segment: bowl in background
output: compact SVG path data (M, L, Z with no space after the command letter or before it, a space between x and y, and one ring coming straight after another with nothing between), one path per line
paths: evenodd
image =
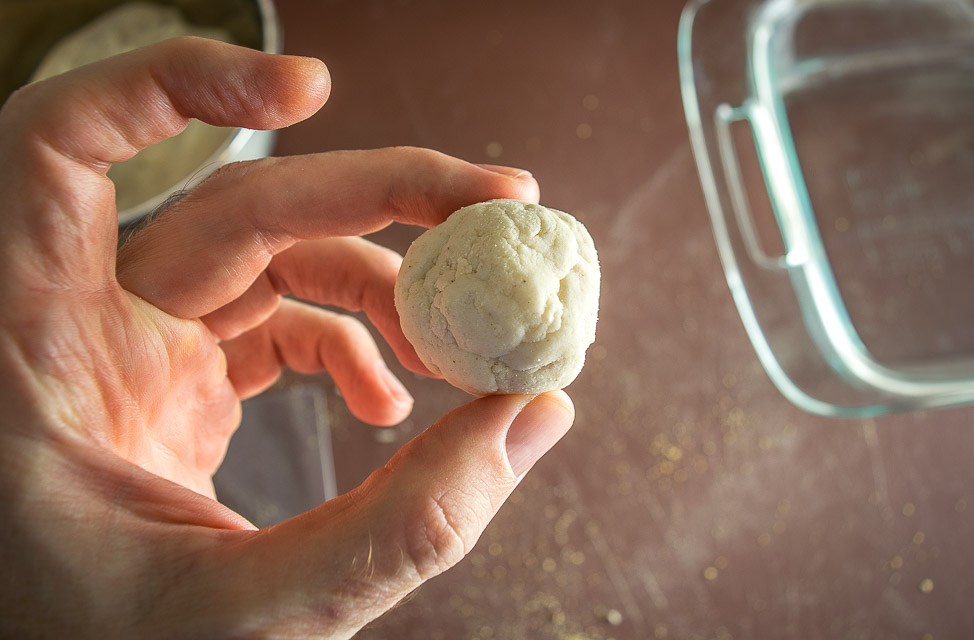
M280 53L282 46L280 26L272 0L176 0L145 2L126 0L82 0L65 4L62 0L37 0L32 2L4 3L0 12L0 104L19 87L33 80L104 57L65 42L83 31L87 34L87 44L96 43L99 51L120 52L133 40L160 39L178 34L154 24L138 25L139 16L151 22L153 14L177 15L192 28L187 34L215 37L240 45L270 53ZM174 193L185 189L226 163L269 156L275 142L276 132L234 128L218 128L193 120L183 133L145 149L128 161L114 165L108 172L115 185L119 224L124 227L146 216ZM121 32L104 25L121 11L136 20ZM61 53L61 64L51 67L48 54L57 48Z

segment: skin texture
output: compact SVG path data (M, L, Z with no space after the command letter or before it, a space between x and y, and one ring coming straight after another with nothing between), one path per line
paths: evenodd
M399 256L356 237L396 221L431 227L460 206L496 197L538 201L538 186L529 174L513 169L472 165L428 150L402 148L269 159L224 167L117 250L116 210L107 167L183 129L191 117L222 126L277 128L302 120L321 108L331 88L326 69L318 60L269 55L203 40L174 39L22 88L0 110L4 232L0 239L0 530L0 637L345 638L421 584L463 558L519 479L570 427L574 411L564 393L484 398L459 408L419 435L357 489L293 520L261 531L214 500L211 478L240 419L240 400L270 386L284 368L332 374L354 414L372 424L394 424L409 414L413 400L387 369L366 329L357 321L296 300L301 299L364 311L410 370L427 372L401 333L392 298Z

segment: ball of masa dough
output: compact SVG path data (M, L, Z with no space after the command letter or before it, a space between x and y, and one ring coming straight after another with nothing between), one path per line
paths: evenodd
M516 393L533 394L566 387L582 369L586 349L595 339L601 273L594 244L584 225L567 213L534 204L511 200L493 200L461 208L439 225L425 232L411 245L404 258L395 286L395 301L404 333L428 368L457 387L475 395Z

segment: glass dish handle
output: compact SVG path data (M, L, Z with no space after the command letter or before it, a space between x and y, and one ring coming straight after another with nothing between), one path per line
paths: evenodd
M734 215L746 251L751 260L760 267L771 270L784 269L788 267L787 256L771 257L761 246L751 213L751 209L744 186L738 159L730 129L731 125L736 122L747 122L753 133L753 127L747 106L735 107L723 103L718 106L715 112L715 129L718 148Z

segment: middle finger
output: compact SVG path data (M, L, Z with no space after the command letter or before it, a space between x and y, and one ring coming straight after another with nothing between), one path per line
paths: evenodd
M231 339L259 325L275 310L281 295L292 294L301 299L320 304L338 306L350 311L363 311L393 349L401 363L412 371L426 375L433 375L423 364L402 332L394 302L394 286L402 258L396 252L358 237L344 237L301 242L275 257L250 289L234 301L203 318L208 327L222 340Z

